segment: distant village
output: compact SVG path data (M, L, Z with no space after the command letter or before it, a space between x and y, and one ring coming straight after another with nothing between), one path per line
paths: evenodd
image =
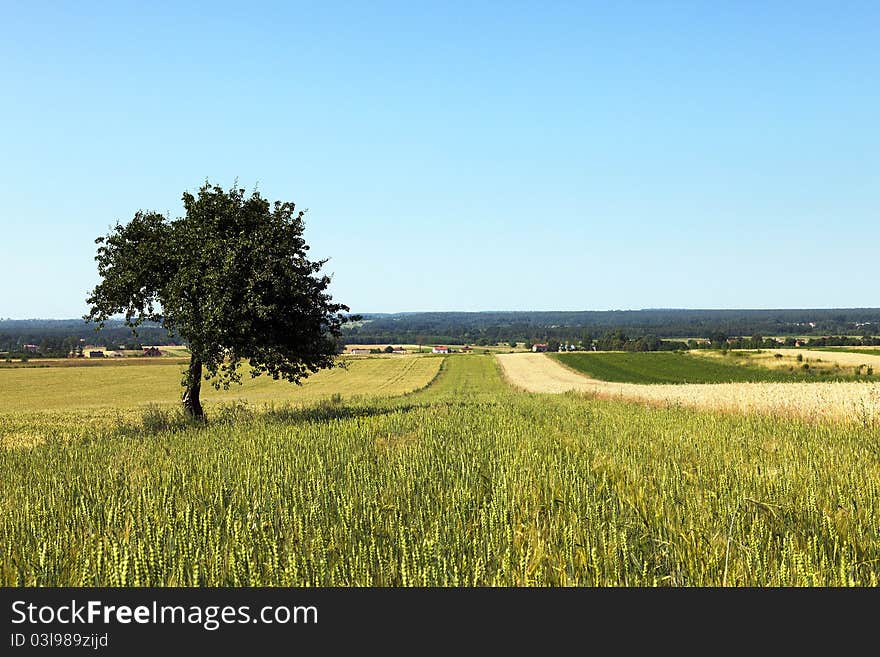
M141 351L124 349L124 345L120 345L118 349L110 349L106 347L86 347L81 353L71 354L68 357L103 358L142 357L160 357L166 354L156 346L152 346L142 347Z
M390 345L384 348L359 346L349 348L348 355L395 354L406 354L411 352L407 348L399 346L395 347ZM474 350L471 346L466 345L456 348L444 345L435 345L430 347L430 353L438 354L461 353L468 353ZM419 347L420 353L423 347Z
M167 354L157 346L144 346L138 349L132 349L124 345L118 345L118 349L107 346L102 346L82 344L78 345L67 353L67 358L84 358L88 359L105 358L140 357L160 357ZM21 349L22 353L38 357L43 355L40 345L34 344L24 344Z
M541 352L556 351L560 353L570 351L596 351L597 349L596 344L590 344L588 348L584 346L571 343L560 343L558 345L551 345L548 343L536 343L531 345L531 352Z
M588 348L572 343L527 343L509 343L510 348L523 347L526 351L539 352L555 351L562 352L570 351L597 350L596 345L592 345ZM359 345L348 348L347 354L352 355L408 354L417 350L400 346L372 347ZM436 354L469 353L473 352L474 347L466 344L462 346L432 345L424 347L419 346L417 352L421 353L423 349L430 349L430 353Z
M143 347L140 353L134 350L125 350L122 344L120 348L115 350L104 347L90 347L77 354L70 354L69 357L102 358L137 357L162 357L165 353L155 346Z

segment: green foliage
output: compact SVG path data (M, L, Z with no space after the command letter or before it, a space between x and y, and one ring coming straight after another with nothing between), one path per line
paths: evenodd
M777 348L777 343L766 336L787 335L790 340L785 343L793 347L797 336L811 333L810 347L825 345L880 345L880 337L852 337L853 333L876 336L880 327L880 309L724 310L667 310L613 311L576 311L434 312L365 315L366 323L346 327L352 342L366 344L417 343L420 336L426 343L477 343L480 338L491 344L512 340L545 342L552 337L563 342L576 342L586 335L595 338L619 331L624 332L633 340L653 334L667 338L711 338L714 347L720 347L730 336L736 348L755 347ZM761 345L755 343L755 338L763 338Z
M665 341L652 334L645 335L637 338L629 337L621 330L605 332L596 342L597 349L604 351L628 351L632 352L661 351L673 351L687 349L687 343L678 341ZM591 346L592 340L584 343L587 347Z
M195 195L183 193L186 217L170 220L155 212L138 212L127 225L116 224L110 234L95 241L99 246L96 258L101 281L87 300L91 308L86 318L102 326L111 316L124 312L126 323L133 328L152 320L185 338L192 355L192 364L183 382L198 403L198 383L204 366L207 376L218 387L241 381L240 363L247 360L251 377L264 374L296 383L313 372L335 365L336 344L349 307L333 302L326 291L331 279L318 273L326 261L309 261L304 236L304 210L296 211L294 203L277 201L271 205L256 192L247 197L243 189L224 190L206 182Z
M736 352L729 352L738 362L723 362L715 359L680 353L661 352L651 353L618 353L599 352L585 353L550 354L565 365L596 379L608 381L634 383L723 383L746 382L790 382L813 380L817 376L806 371L810 367L805 363L801 372L776 370L747 364L747 355ZM827 376L822 380L851 380L852 376L837 374L833 376Z

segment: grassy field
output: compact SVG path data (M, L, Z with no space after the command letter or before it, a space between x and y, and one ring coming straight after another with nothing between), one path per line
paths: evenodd
M177 403L182 391L180 384L185 363L146 358L138 361L119 359L114 366L25 368L0 369L0 413L34 411L55 411L88 408L126 408L151 404ZM206 382L203 386L203 399L208 405L235 400L254 402L311 402L337 393L345 397L363 395L398 395L424 386L435 376L442 362L441 358L401 356L394 358L347 359L347 369L336 368L322 371L311 376L300 386L264 376L253 379L245 374L242 385L217 391Z
M802 375L805 380L871 380L880 381L880 376L874 377L875 373L880 374L880 352L862 351L855 352L843 351L823 351L804 349L763 349L761 350L732 350L728 351L700 350L689 352L693 356L725 363L763 368L785 373Z
M432 359L443 366L428 387L394 397L357 397L221 415L206 427L174 426L164 431L124 423L115 429L0 451L0 585L212 585L216 586L547 585L878 585L880 574L880 423L802 421L755 414L731 414L591 399L578 394L548 395L517 392L503 382L494 356L472 355Z
M179 422L180 381L185 363L162 359L115 359L107 365L42 368L0 369L0 447L37 445L55 439L68 440L109 433L122 426L134 431L146 422L149 426L166 426ZM308 378L300 386L264 376L253 379L246 376L242 385L218 391L206 383L202 387L203 402L209 416L233 416L243 403L256 407L314 404L333 396L344 399L396 396L417 390L427 385L438 374L443 357L428 356L420 357L401 356L392 358L364 358L347 360L347 369L324 370Z
M413 393L411 398L417 400L452 402L477 402L496 403L502 398L506 399L513 391L501 379L497 360L491 356L473 354L444 358L439 374L430 385ZM472 359L463 362L462 359Z
M564 365L595 379L614 382L649 384L688 383L788 382L827 380L855 380L852 370L803 369L796 367L776 369L753 363L747 353L739 352L739 357L723 358L716 354L695 355L672 352L596 352L548 354Z
M841 421L870 425L880 421L880 382L873 377L861 377L857 380L845 381L759 382L731 383L628 383L604 381L591 378L542 353L497 355L506 379L518 389L529 392L561 393L573 391L604 399L622 399L650 404L662 407L681 406L747 414L767 414L779 417L796 417L819 421Z

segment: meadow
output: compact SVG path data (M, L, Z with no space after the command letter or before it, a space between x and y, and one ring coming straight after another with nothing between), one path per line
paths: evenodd
M880 373L880 353L868 351L832 351L828 352L809 349L764 349L760 350L731 350L727 351L703 350L688 352L692 355L706 359L750 366L803 375L805 380L871 380L875 372Z
M0 585L370 586L577 585L877 586L880 575L880 422L789 418L757 413L732 413L604 400L577 393L552 395L518 392L502 378L497 357L474 354L437 358L438 369L427 383L410 375L405 393L320 396L303 403L217 405L207 426L188 426L163 407L134 410L166 413L167 423L125 421L93 432L47 434L42 441L0 450ZM366 366L378 368L384 359L365 359ZM75 410L80 414L105 412L96 408Z
M140 427L167 427L183 421L179 411L180 387L185 361L159 358L155 359L99 359L100 366L89 365L89 360L58 360L57 365L0 369L0 447L32 446L50 440L72 440L113 433L119 430L138 431ZM342 359L346 367L320 371L296 385L262 376L255 379L245 375L241 386L232 385L228 390L216 390L206 381L202 388L202 400L209 413L230 417L249 405L255 408L310 405L329 398L352 399L364 396L375 398L405 394L426 386L438 374L443 358L426 355L421 357L375 357Z
M556 353L548 355L564 365L597 380L615 382L645 384L777 382L795 382L825 380L852 380L856 378L851 368L847 369L826 367L802 367L803 362L778 362L772 352L766 352L763 358L757 358L762 354L746 352L728 352L724 357L718 352L705 351L689 353L665 352L588 352ZM791 361L795 360L794 355L790 355Z

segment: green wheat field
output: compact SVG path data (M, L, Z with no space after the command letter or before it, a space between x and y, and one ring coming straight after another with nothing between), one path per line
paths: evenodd
M575 392L558 395L519 392L502 380L494 355L473 354L438 357L366 358L347 369L321 373L301 387L261 380L207 397L208 426L187 425L174 405L181 366L7 369L0 372L0 586L876 586L880 577L880 425L863 421L813 421L598 400Z
M665 352L597 352L593 353L568 353L550 354L550 356L568 367L595 379L607 381L646 384L776 382L844 381L861 380L850 370L843 370L839 367L832 369L773 369L753 363L748 352L734 352L727 359L709 358L687 353Z

